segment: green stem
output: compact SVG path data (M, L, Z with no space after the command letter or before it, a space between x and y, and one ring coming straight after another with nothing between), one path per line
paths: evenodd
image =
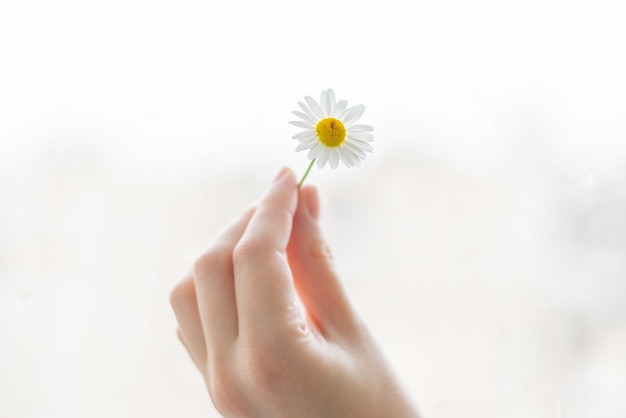
M316 160L315 158L311 160L311 162L302 178L298 184L297 187L300 188L304 182L304 181L308 175Z

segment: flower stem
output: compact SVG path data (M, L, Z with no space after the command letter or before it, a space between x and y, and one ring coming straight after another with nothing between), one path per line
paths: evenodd
M298 184L297 187L299 189L301 187L309 173L316 160L315 158L311 160L311 162L308 167L302 178Z

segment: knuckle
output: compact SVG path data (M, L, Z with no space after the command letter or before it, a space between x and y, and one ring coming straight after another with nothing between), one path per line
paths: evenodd
M245 262L250 259L258 256L264 249L263 244L258 240L248 238L240 241L235 247L233 251L233 263L238 264Z
M175 309L184 301L189 293L189 289L190 281L186 279L180 282L171 290L169 295L170 305Z
M219 247L213 247L208 250L199 257L196 260L193 267L194 275L197 279L206 276L207 273L213 270L221 263L222 263L225 257L228 257L228 253L223 249Z

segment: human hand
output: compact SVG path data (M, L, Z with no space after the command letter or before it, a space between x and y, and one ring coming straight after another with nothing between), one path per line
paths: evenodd
M191 273L172 290L171 303L179 324L178 334L205 380L208 391L218 411L226 417L342 417L388 417L418 417L416 410L389 367L371 334L351 305L332 266L330 254L321 237L317 222L319 207L316 191L311 185L297 189L293 171L282 169L257 207L249 210L221 234L211 247L197 260ZM304 314L296 300L296 292L305 310Z

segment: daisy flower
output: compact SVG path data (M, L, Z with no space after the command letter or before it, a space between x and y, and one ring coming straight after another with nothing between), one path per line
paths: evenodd
M304 130L292 137L300 142L295 151L309 150L308 157L311 162L300 184L304 181L315 161L321 170L328 162L333 169L338 167L340 161L349 167L358 166L366 156L365 152L373 152L371 144L373 127L368 125L355 124L364 112L365 106L361 104L347 109L347 101L343 100L336 101L333 89L322 91L319 105L313 98L306 96L303 102L297 102L302 111L293 111L295 115L301 119L290 123Z

